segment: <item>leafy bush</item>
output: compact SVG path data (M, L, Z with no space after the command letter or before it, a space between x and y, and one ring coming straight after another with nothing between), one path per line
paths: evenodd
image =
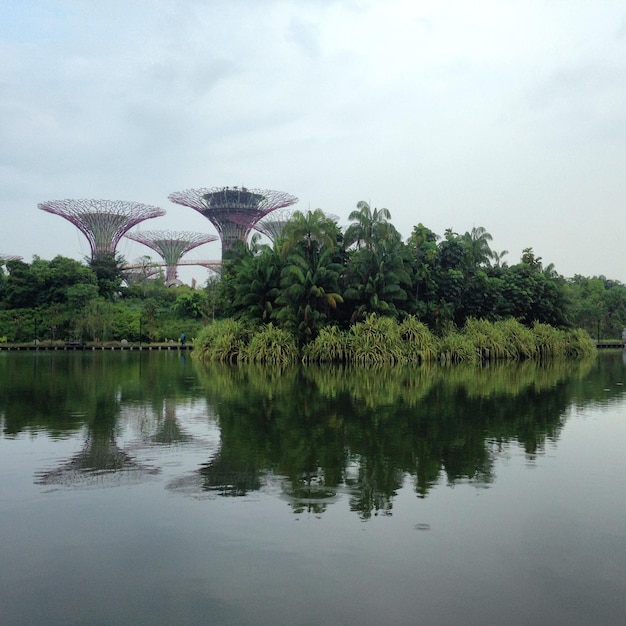
M425 324L419 321L414 316L409 316L400 323L399 330L403 351L407 359L412 362L417 362L430 361L436 359L437 353L437 340Z
M319 334L313 342L306 344L303 350L303 361L309 363L343 363L347 361L349 357L349 338L347 333L335 326L330 326L321 329Z
M380 317L375 314L371 314L363 321L351 326L349 337L349 349L350 361L356 364L363 365L394 364L405 362L406 358L403 352L399 326L394 319L387 317Z
M260 363L276 365L284 365L293 363L297 360L298 354L298 349L294 337L288 332L282 329L276 327L270 323L253 334L247 347L242 351L241 356L242 360L253 363Z
M225 319L223 320L215 321L203 328L193 342L194 350L194 356L207 361L236 362L244 351L249 339L250 332L241 320Z

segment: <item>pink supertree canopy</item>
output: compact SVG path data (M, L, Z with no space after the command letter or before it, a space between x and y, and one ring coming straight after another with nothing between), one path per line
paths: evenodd
M157 207L134 202L85 199L66 199L64 200L50 201L39 203L38 208L45 211L65 218L77 227L86 237L91 248L92 258L104 253L115 253L116 248L122 236L131 228L144 220L165 215L165 210Z
M7 254L0 253L0 265L9 261L16 260L22 260L22 256Z
M215 187L207 188L190 189L170 194L169 198L172 202L195 209L210 220L217 230L222 242L222 255L238 240L245 242L250 231L258 221L274 210L293 205L298 199L290 194L284 192L258 189L248 189L244 187Z
M214 241L218 239L216 235L183 231L144 231L142 232L131 232L124 235L130 239L139 242L155 250L164 260L166 267L166 285L174 284L177 280L177 266L182 256L191 250L201 245Z

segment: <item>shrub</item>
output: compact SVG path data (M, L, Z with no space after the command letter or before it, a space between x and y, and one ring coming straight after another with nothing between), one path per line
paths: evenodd
M402 347L405 357L412 362L419 362L435 360L437 355L437 341L426 325L419 321L414 316L410 316L402 321L399 328L400 338L402 342Z
M351 327L349 337L349 357L351 362L361 365L395 364L405 362L406 358L403 353L399 327L396 321L391 318L378 316L371 313L364 321L358 323Z
M349 338L347 333L335 326L331 326L321 329L315 340L305 346L303 350L303 361L307 363L343 363L347 361L349 354Z
M296 361L298 356L298 349L294 337L287 331L276 327L270 323L253 334L248 345L241 353L241 359L248 362L253 363L279 365L284 365L292 363Z
M193 353L198 359L209 361L232 362L238 361L249 339L249 331L241 320L225 319L223 320L215 321L203 328L193 342L194 349Z

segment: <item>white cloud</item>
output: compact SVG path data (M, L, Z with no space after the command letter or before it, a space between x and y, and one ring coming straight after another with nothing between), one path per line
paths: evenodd
M510 249L513 261L528 245L565 275L602 273L626 282L623 245L589 245L590 240L601 242L606 229L619 229L626 188L621 170L625 147L625 11L621 2L476 1L360 0L237 0L203 3L181 0L94 3L80 0L41 0L27 3L4 3L0 16L0 251L31 257L64 254L80 258L72 225L35 209L38 201L64 197L120 198L164 206L169 214L148 227L213 231L204 217L167 202L169 192L188 187L241 184L285 190L301 197L301 208L320 207L345 219L360 198L390 209L395 225L406 237L418 221L441 233L449 226L460 232L480 224L493 234L495 249Z

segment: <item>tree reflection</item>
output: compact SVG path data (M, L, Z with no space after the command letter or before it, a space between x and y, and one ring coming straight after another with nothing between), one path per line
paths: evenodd
M322 367L291 368L284 370L241 365L234 367L213 364L198 367L198 374L206 390L208 402L218 414L221 437L220 452L184 482L172 482L168 488L189 492L190 485L224 495L240 495L263 488L270 476L281 476L282 495L296 513L323 513L341 491L350 494L350 508L366 520L373 515L391 515L394 498L407 477L412 477L418 497L423 497L444 478L450 484L468 481L482 486L494 481L494 463L503 446L514 443L522 447L530 460L542 450L547 439L557 440L573 390L590 369L593 363L543 364L522 363L478 368L409 367L374 370Z
M152 442L163 445L171 445L179 443L185 443L191 441L192 437L183 430L178 421L177 414L177 410L178 402L173 398L166 397L163 401L163 405L162 416L157 417L157 431L149 438Z
M393 513L394 500L400 489L412 486L417 497L424 498L438 485L465 482L483 486L494 482L496 462L512 445L520 448L531 463L550 443L558 440L571 406L616 400L624 393L622 355L590 362L521 363L482 367L434 366L363 369L306 366L283 369L254 366L192 365L167 354L107 354L34 355L0 360L0 417L5 438L24 432L45 432L55 439L84 434L83 448L70 458L37 474L38 484L76 486L145 480L159 470L140 463L138 450L154 445L169 446L194 442L178 412L181 398L202 397L219 428L219 445L202 457L194 471L168 481L166 489L195 498L241 497L263 490L284 498L293 512L320 515L336 502L347 499L351 510L363 519ZM139 433L138 439L123 443L134 427ZM616 387L607 390L605 380L616 380ZM204 444L199 437L194 448Z
M87 422L85 442L82 450L53 469L40 472L36 475L36 484L45 485L61 485L67 487L90 486L111 486L126 482L138 482L148 476L159 473L159 469L140 464L126 452L117 446L115 438L115 429L119 407L119 399L114 395L100 395L96 400L93 417Z
M191 364L183 361L175 354L78 352L74 353L43 353L16 354L0 360L0 406L4 436L15 436L21 432L47 432L53 439L68 438L84 431L85 438L82 450L56 467L37 473L36 484L75 486L89 484L112 485L124 481L139 481L158 472L155 468L139 463L126 448L118 446L116 432L121 416L128 420L140 415L148 417L148 428L155 432L147 441L169 445L191 440L179 425L176 414L177 398L195 395L191 389L195 383Z

